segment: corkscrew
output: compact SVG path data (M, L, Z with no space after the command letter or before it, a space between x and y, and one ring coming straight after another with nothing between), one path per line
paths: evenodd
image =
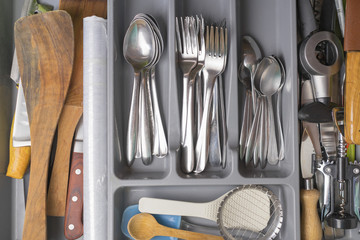
M343 115L344 113L342 108L333 108L333 118L338 130L338 134L337 155L336 159L323 161L317 166L317 170L324 174L326 183L325 189L329 189L326 195L325 193L326 203L324 200L324 211L322 216L330 227L344 229L351 229L356 228L359 220L356 216L358 211L355 206L355 201L354 197L356 184L359 180L360 174L360 163L356 161L353 163L349 163L346 154L346 144L343 135L344 126Z

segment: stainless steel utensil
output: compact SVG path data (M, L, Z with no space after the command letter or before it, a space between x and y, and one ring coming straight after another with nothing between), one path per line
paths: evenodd
M223 70L226 56L225 52L227 48L225 40L224 28L220 27L221 28L210 26L212 27L206 26L206 41L205 39L206 46L206 52L205 63L203 71L204 77L204 86L206 87L206 91L204 93L205 98L203 116L201 124L200 132L197 140L195 152L196 152L196 167L194 171L196 173L202 172L205 168L208 159L209 139L210 138L208 128L209 130L209 121L210 111L213 89L216 78Z
M136 19L131 24L126 33L124 38L123 51L126 61L131 64L134 70L134 82L131 102L127 135L127 147L126 156L128 165L131 166L134 160L135 155L138 132L139 110L140 77L140 72L152 63L156 55L155 45L156 45L151 28L147 22L142 19ZM142 156L147 153L142 152Z
M181 129L181 144L182 148L181 153L182 158L181 163L182 170L186 173L192 172L194 165L194 153L192 129L188 129L188 133L187 132L187 120L189 119L187 115L189 111L188 108L189 104L188 99L189 92L192 91L192 86L189 91L190 72L196 67L198 55L196 41L192 41L195 37L195 30L194 25L190 31L190 17L185 17L184 20L181 16L180 20L176 17L176 25L177 47L179 62L179 66L183 73L183 91L182 106ZM187 133L188 135L186 140Z
M253 82L252 80L256 66L257 62L261 59L262 55L259 47L255 40L249 36L244 36L241 41L242 45L242 60L239 66L239 72L238 77L241 83L245 86L246 90L245 100L242 125L241 126L239 144L239 154L240 159L244 159L245 155L245 149L247 137L249 136L254 113L255 115L256 99L255 101L256 95L253 88Z

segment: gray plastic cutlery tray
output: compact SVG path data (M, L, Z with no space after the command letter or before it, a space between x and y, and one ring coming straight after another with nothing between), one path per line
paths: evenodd
M290 0L179 0L109 0L108 8L109 59L108 86L108 152L109 185L108 192L108 239L126 239L120 229L122 214L126 207L137 203L142 196L199 202L206 202L214 199L236 186L247 184L259 184L267 187L275 193L281 201L284 213L284 222L277 239L300 239L299 166L298 156L297 85L296 0ZM175 17L193 15L202 15L207 23L217 23L225 19L229 37L228 63L223 75L225 92L226 118L228 132L227 161L226 168L207 167L200 175L185 174L181 171L179 161L181 101L182 91L182 76L177 64L175 30ZM244 35L250 35L259 43L263 56L276 55L283 61L286 71L286 82L282 91L282 109L281 113L285 142L285 159L275 166L267 165L265 169L245 167L243 162L239 162L238 153L239 132L243 109L245 89L238 80L238 68L241 51L240 38ZM128 167L125 160L126 135L133 82L133 68L124 60L122 47L124 35L133 17L140 12L150 14L158 21L165 46L162 56L156 67L156 84L161 112L169 147L169 154L164 158L155 158L150 166L143 165L141 159L136 159L132 166ZM207 221L193 218L188 221L206 225L211 224Z

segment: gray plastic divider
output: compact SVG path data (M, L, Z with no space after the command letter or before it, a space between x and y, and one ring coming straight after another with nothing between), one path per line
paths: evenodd
M299 183L297 101L297 56L296 33L296 0L278 0L196 0L125 0L119 1L109 0L108 11L109 54L108 81L108 163L109 168L108 223L109 239L127 239L121 232L120 228L122 213L128 205L137 204L141 197L156 197L199 202L210 201L233 187L246 184L258 184L269 188L278 196L282 203L284 211L284 223L277 239L300 239ZM177 66L177 58L175 54L175 17L202 14L207 23L215 23L225 19L229 35L229 47L228 64L223 76L224 80L227 123L229 136L227 149L228 153L227 165L225 169L208 167L204 172L198 175L181 173L179 161L181 99L181 73ZM285 159L276 166L267 166L264 170L257 168L245 168L243 163L238 161L238 149L239 129L244 101L244 89L237 77L237 73L241 49L240 40L242 35L250 35L258 42L264 55L277 55L283 62L286 69L286 83L282 92L282 118L285 141ZM158 21L165 46L164 52L156 68L156 81L161 113L169 146L169 155L161 159L155 158L152 164L148 166L143 165L141 159L136 159L132 168L128 167L124 157L126 135L131 94L133 85L133 70L123 57L123 39L130 22L136 14L140 12L150 14ZM189 221L207 225L206 221L192 218ZM115 133L114 117L119 131ZM117 133L121 138L116 138Z

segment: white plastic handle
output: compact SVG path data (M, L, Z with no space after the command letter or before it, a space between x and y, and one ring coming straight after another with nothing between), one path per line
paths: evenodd
M194 217L198 217L214 221L216 222L217 218L217 211L219 207L219 201L214 201L206 203L196 203L179 201L171 200L158 199L154 198L148 198L144 197L139 200L139 211L154 214L159 214L174 215Z

